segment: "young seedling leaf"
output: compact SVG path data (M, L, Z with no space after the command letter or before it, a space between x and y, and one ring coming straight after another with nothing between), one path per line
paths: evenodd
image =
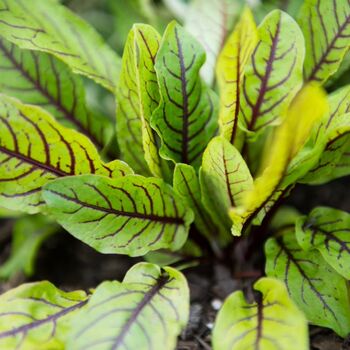
M37 215L33 216L27 216L17 219L14 224L12 233L11 252L10 256L0 267L0 279L7 279L19 273L23 273L27 276L31 276L34 272L34 264L39 250L44 241L58 230L58 225L52 223L43 216Z
M0 204L6 208L23 211L30 213L36 213L42 209L44 203L41 198L41 189L44 184L58 177L92 173L114 177L118 177L133 172L126 163L117 160L107 164L102 161L89 139L75 131L62 126L41 108L23 104L13 99L0 94Z
M206 61L201 70L201 75L208 85L212 85L214 78L215 68L218 56L224 44L227 37L230 33L237 15L240 9L242 1L238 0L213 0L209 1L205 0L193 0L189 5L185 14L184 23L185 21L185 29L198 40L205 50L206 54Z
M100 115L96 115L87 109L85 102L85 93L82 81L78 76L73 74L66 65L54 57L45 53L36 51L20 49L6 40L0 38L0 91L10 96L16 97L24 103L45 107L59 122L66 126L71 127L84 134L101 150L110 140L112 135L112 126L109 120Z
M242 202L242 207L230 210L230 215L236 229L243 225L249 217L257 215L266 205L271 207L271 201L274 202L288 190L291 180L288 167L293 159L300 151L310 136L311 131L316 123L328 112L328 106L326 96L323 90L314 84L309 84L302 89L293 100L289 107L283 122L276 130L271 139L266 142L266 148L263 161L261 175L256 178L251 191L247 191L246 195ZM313 164L314 163L304 165L294 176L299 176L304 175Z
M117 134L123 157L129 164L135 164L134 168L137 173L146 175L152 172L155 176L162 177L161 161L158 152L158 148L156 139L157 135L150 125L151 115L159 103L159 91L156 73L154 67L155 59L160 43L160 36L157 31L148 25L135 24L129 34L124 51L121 76L117 91L117 100L118 104L117 113Z
M245 70L242 87L240 94L240 106L239 121L241 128L251 132L262 132L266 127L280 122L279 118L283 115L289 104L303 83L302 74L304 54L304 42L302 33L297 23L287 14L279 10L275 10L268 14L258 29L259 40L254 50L250 60Z
M311 211L311 212L307 217L303 217L298 220L296 226L296 231L298 242L303 249L308 251L313 249L317 249L328 263L340 274L349 280L350 276L349 265L350 267L350 214L340 210L324 207L318 207Z
M213 333L213 350L240 350L244 349L249 350L269 350L273 349L286 350L309 350L308 329L307 321L304 315L291 300L284 284L276 279L270 278L262 278L253 285L256 292L256 301L252 303L247 302L242 291L235 292L227 298L217 317Z
M203 203L211 215L219 222L223 223L228 229L232 225L229 215L230 208L243 205L243 201L248 191L251 191L253 184L253 179L247 166L239 151L224 138L219 136L214 138L208 145L204 153L202 166L200 175ZM234 234L239 235L239 231L233 231Z
M161 156L174 161L192 165L197 168L200 164L202 153L208 142L213 136L217 127L216 122L216 95L201 82L199 71L205 60L205 54L201 46L180 26L176 22L172 22L168 26L163 37L160 48L156 57L156 62L155 66L160 86L161 103L152 116L151 124L157 131L162 140Z
M299 22L303 31L305 38L306 51L304 73L306 81L316 81L323 83L333 74L337 71L342 61L350 46L349 40L350 36L350 4L348 0L336 0L332 1L326 0L305 0L304 4L300 10Z
M267 261L266 266L266 272L269 277L274 277L284 281L291 297L305 314L310 323L321 326L331 328L339 335L344 337L350 332L349 298L346 280L328 265L316 250L306 252L297 244L293 227L285 231L281 237L269 239L266 244L265 249Z
M67 350L77 350L89 348L93 350L141 349L164 350L171 350L175 348L177 338L182 328L186 325L189 315L189 290L184 276L179 272L169 267L161 268L155 265L147 263L139 263L129 270L122 283L118 282L103 282L96 290L86 306L76 319L67 346Z
M177 250L185 243L190 223L193 221L193 213L174 192L171 187L159 179L132 175L116 179L92 175L86 175L59 179L46 185L43 194L50 213L68 232L97 250L104 253L119 253L134 256L145 255L148 251L166 248Z
M217 241L223 243L227 242L230 236L227 235L227 231L222 227L220 227L214 222L202 203L202 198L199 180L193 167L189 165L179 163L176 164L174 172L173 185L174 190L182 197L193 211L195 215L195 224L200 232L206 236L211 242Z
M0 35L23 49L29 49L39 51L43 51L53 55L62 60L76 73L81 74L90 78L113 92L119 76L120 64L120 59L106 44L102 38L90 25L70 11L69 9L62 5L56 0L47 0L43 1L31 0L0 0L0 10L1 14L0 29Z
M220 109L219 113L220 133L235 146L241 142L234 142L240 129L238 127L238 117L240 102L240 92L244 74L244 70L247 63L251 56L252 52L256 45L258 40L258 34L253 15L250 9L246 8L241 17L240 21L236 26L233 32L229 37L218 59L216 70L217 80L220 91Z
M67 293L60 290L50 283L46 282L41 282L26 284L20 286L5 293L0 296L0 345L1 349L16 349L20 350L33 349L50 349L65 350L65 341L73 318L77 313L87 302L87 297L84 291L76 291Z

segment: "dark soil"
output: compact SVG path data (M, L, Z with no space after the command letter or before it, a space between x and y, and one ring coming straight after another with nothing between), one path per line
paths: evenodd
M184 350L211 349L210 340L210 335L218 309L227 295L235 290L243 289L249 299L251 296L251 285L262 273L254 268L254 261L260 260L260 256L251 258L253 262L246 264L244 271L239 265L233 266L226 262L205 263L200 266L191 268L184 272L188 280L191 292L191 303L190 322L179 339L178 350ZM121 280L126 272L132 265L141 260L115 255L102 255L75 239L66 232L61 232L48 240L41 249L37 262L36 274L29 280L49 280L64 290L82 289L87 290L96 287L101 281L114 279ZM295 189L286 203L293 205L303 213L306 213L316 206L330 206L350 212L350 198L348 194L350 178L335 181L325 186L317 186L313 187L300 185ZM310 332L312 350L337 350L350 349L350 342L337 337L333 332L317 327L311 327ZM0 263L6 258L10 249L10 235L11 221L1 221L0 226ZM6 283L0 283L0 293L26 281L22 275L14 277Z

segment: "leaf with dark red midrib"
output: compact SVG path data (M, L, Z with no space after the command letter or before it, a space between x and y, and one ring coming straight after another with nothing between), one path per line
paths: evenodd
M341 276L327 264L316 250L312 250L305 252L298 244L295 238L295 233L293 227L289 227L279 233L282 234L277 238L272 238L267 241L265 248L267 259L266 268L266 272L268 276L277 278L284 281L292 298L306 315L310 323L321 326L331 328L337 333L342 336L349 333L350 329L350 316L347 311L349 299L346 280ZM333 284L324 284L326 280L331 280Z
M214 93L202 83L199 76L199 70L204 61L204 51L177 23L171 22L167 28L157 55L155 67L160 85L161 103L152 116L151 124L157 131L162 141L162 146L160 152L163 158L192 165L199 167L201 155L207 143L214 134L216 127L216 107Z
M129 270L122 283L118 282L105 282L98 286L86 307L77 318L67 345L67 350L79 350L88 347L100 350L114 350L121 349L127 343L129 348L138 349L161 350L171 350L175 348L177 336L188 320L189 302L189 296L187 284L183 275L174 269L167 267L161 269L155 265L147 263L139 263ZM110 328L110 324L115 325Z
M164 248L175 250L183 245L187 236L189 225L193 219L193 214L182 202L169 186L159 179L130 175L122 179L110 179L103 176L81 176L59 179L50 183L45 187L43 196L50 212L59 223L75 236L99 251L106 253L118 253L129 254L133 256L143 255L149 251ZM87 229L92 233L86 236Z
M16 100L0 95L0 181L1 185L0 196L1 205L8 208L33 213L40 211L44 204L41 198L41 187L48 182L58 177L63 177L73 175L92 173L114 177L123 176L133 171L124 163L117 160L107 164L103 163L91 142L83 135L73 130L63 127L42 109L34 106L22 104Z
M27 50L22 50L13 45L0 37L0 51L4 54L0 56L0 90L10 96L18 98L24 103L43 106L59 121L66 126L72 127L89 137L97 147L102 148L110 140L111 134L107 129L112 125L107 119L93 114L85 105L85 92L81 79L70 71L66 65L50 55L44 53Z

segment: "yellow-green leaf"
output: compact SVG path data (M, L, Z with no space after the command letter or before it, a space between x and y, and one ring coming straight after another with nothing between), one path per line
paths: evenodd
M113 177L117 177L132 173L132 171L126 163L117 160L107 164L101 160L96 149L87 137L73 130L62 126L50 115L39 107L23 104L13 99L0 94L0 204L6 208L33 213L40 211L43 207L44 203L41 198L41 189L44 184L58 177L90 173Z
M269 278L262 278L253 285L256 292L255 302L251 303L247 302L245 297L242 291L235 292L228 297L218 315L213 333L213 350L270 350L274 349L283 350L309 350L308 328L307 321L304 315L296 306L290 298L286 288L283 283L275 279Z
M241 17L233 32L229 37L224 47L219 56L216 69L217 80L220 92L220 106L219 117L220 131L223 136L233 144L237 134L240 130L238 128L238 117L240 102L240 96L241 86L244 74L244 70L247 63L251 56L252 52L256 45L258 40L258 34L253 15L249 8L246 8Z

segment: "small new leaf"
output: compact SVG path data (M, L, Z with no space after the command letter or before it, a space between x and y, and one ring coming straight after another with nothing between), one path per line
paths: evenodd
M179 163L190 164L197 168L200 164L202 153L207 144L214 134L217 127L216 122L216 95L202 83L198 72L205 60L205 54L202 47L180 26L176 22L172 22L168 26L163 37L160 48L156 57L156 62L155 66L160 86L161 101L159 106L155 111L152 117L151 124L157 131L162 140L162 146L160 150L161 156Z
M170 350L175 349L177 337L187 322L189 315L189 290L184 276L174 269L167 267L161 269L155 265L147 263L139 263L129 270L122 283L118 282L103 282L96 290L86 306L76 319L67 346L67 350L82 350L88 348L94 350L114 350L126 348L133 349Z
M268 278L262 278L255 283L254 288L256 292L256 302L252 303L247 302L242 291L235 292L227 298L218 315L213 333L213 346L214 350L269 350L273 349L286 350L305 350L309 349L308 342L308 330L307 321L304 315L295 305L290 298L284 284L276 279Z
M100 36L90 25L70 11L67 7L63 6L56 0L39 1L35 0L0 0L0 11L1 15L0 28L0 35L21 48L47 52L62 60L76 73L89 77L113 92L119 76L120 64L120 58L111 50Z
M297 244L293 227L284 231L282 236L269 239L266 244L265 249L267 261L266 264L266 272L268 276L278 278L286 284L289 294L307 317L310 323L332 329L341 336L345 337L350 331L349 298L347 284L346 280L328 265L316 250L306 252Z
M47 203L50 214L68 231L74 236L101 252L127 254L134 256L145 255L148 251L166 248L173 250L177 250L185 243L190 223L193 221L193 213L184 205L182 200L174 192L171 187L159 179L131 175L121 178L115 179L94 175L86 175L59 179L48 184L44 188L43 197Z
M65 342L73 319L76 314L87 302L87 297L84 291L76 291L67 293L60 290L50 283L46 281L22 285L5 293L0 296L0 345L1 349L15 349L19 350L42 349L46 349L65 350Z
M0 205L10 209L24 211L30 213L35 213L41 210L44 203L41 198L41 189L44 184L58 177L92 173L112 177L117 177L132 173L128 165L118 160L105 164L100 158L95 148L88 138L71 129L62 126L42 109L35 106L27 105L0 94Z
M324 258L336 271L350 281L350 273L349 269L350 263L350 214L340 210L323 207L318 207L311 211L311 212L307 217L303 217L298 220L296 226L296 231L298 242L302 248L308 251L317 248Z

